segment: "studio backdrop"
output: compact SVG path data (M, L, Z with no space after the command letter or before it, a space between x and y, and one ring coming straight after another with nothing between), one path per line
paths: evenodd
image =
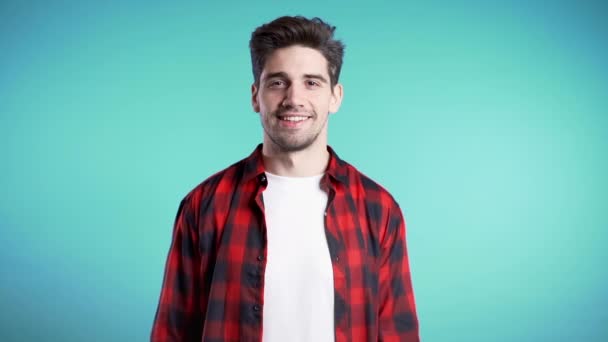
M403 209L407 224L407 242L423 342L535 342L608 341L608 249L608 49L608 8L603 1L331 1L271 2L200 1L170 2L140 1L2 1L0 8L0 341L147 341L156 310L175 212L186 193L213 173L248 155L263 137L259 117L251 108L250 86L253 80L248 45L253 28L282 15L319 16L337 27L336 34L347 46L340 80L346 92L341 110L329 118L329 144L346 160L390 190Z

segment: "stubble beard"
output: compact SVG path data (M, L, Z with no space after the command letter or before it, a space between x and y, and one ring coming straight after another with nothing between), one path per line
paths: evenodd
M279 130L278 128L274 130L273 129L270 125L266 125L262 121L264 130L267 136L282 153L297 152L304 150L311 146L318 138L323 128L327 123L327 119L316 132L314 131L302 137L297 136L300 132L295 134ZM286 110L279 110L269 114L270 117L280 121L277 116ZM311 115L310 120L317 120L318 116L316 112L306 112L306 114ZM316 127L310 127L313 129Z

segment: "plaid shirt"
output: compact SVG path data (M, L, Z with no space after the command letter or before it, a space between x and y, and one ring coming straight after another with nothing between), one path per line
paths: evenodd
M175 222L172 241L167 260L160 300L151 334L151 341L261 341L266 247L266 228L262 194L267 185L260 144L249 157L210 177L191 191L181 202ZM325 231L333 266L334 288L334 321L336 342L349 341L419 341L419 332L405 239L405 223L399 206L387 191L338 157L329 146L330 158L327 170L321 181L321 186L328 194L328 202L325 214Z

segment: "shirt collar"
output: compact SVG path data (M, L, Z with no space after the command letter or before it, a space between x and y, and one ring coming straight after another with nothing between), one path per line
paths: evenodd
M265 168L263 162L262 148L263 144L260 143L250 155L245 159L243 179L246 182L254 178L265 182ZM330 178L345 185L348 185L348 170L347 163L341 159L339 157L335 151L329 146L326 147L330 155L328 166L325 172Z

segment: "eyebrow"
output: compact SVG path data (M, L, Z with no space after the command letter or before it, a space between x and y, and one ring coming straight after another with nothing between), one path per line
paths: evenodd
M316 79L322 82L323 83L328 83L327 79L323 76L319 74L305 74L304 76L305 78L309 78Z
M289 78L286 72L275 72L271 73L264 76L263 79L265 81L272 78L282 78L287 79ZM304 74L303 78L309 78L316 79L322 82L323 83L328 83L328 81L325 77L320 74Z
M284 72L273 72L275 73L271 73L264 76L263 79L264 81L273 78L288 78L286 73Z

